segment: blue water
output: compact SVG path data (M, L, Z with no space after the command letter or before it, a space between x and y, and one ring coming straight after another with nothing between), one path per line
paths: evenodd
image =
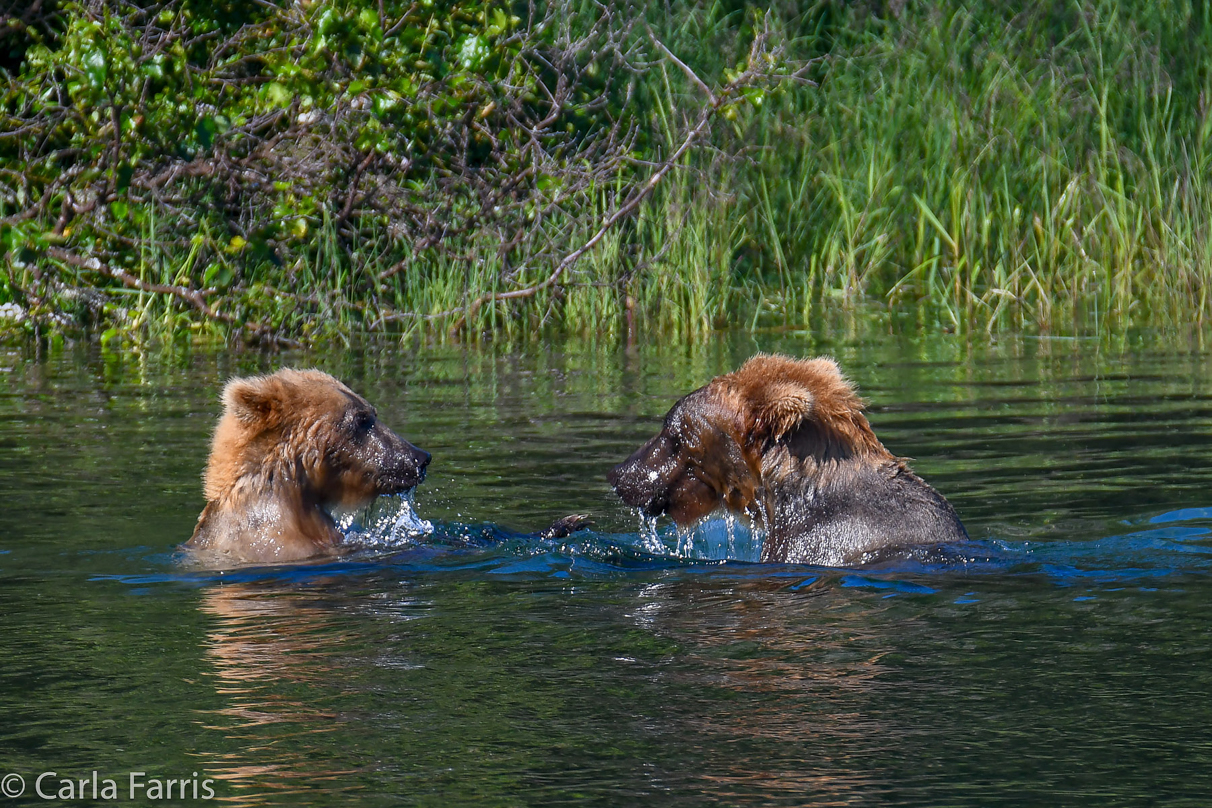
M337 559L297 565L215 570L199 569L187 551L148 554L143 561L164 570L148 574L103 574L94 579L119 581L133 586L168 583L191 585L269 580L298 581L370 574L439 576L486 575L563 581L612 579L670 573L712 577L719 580L796 579L792 592L806 581L829 580L839 586L884 591L887 597L903 594L933 595L956 586L971 589L958 599L977 597L982 580L996 584L1010 576L1034 578L1059 587L1082 589L1074 600L1092 600L1098 591L1157 591L1157 584L1204 577L1212 573L1212 509L1195 508L1170 511L1137 522L1169 526L1139 530L1094 540L1033 542L990 539L957 544L906 548L854 569L758 563L760 536L739 527L739 538L731 541L723 519L714 517L689 533L665 525L659 533L666 552L654 552L647 532L605 534L586 528L566 538L554 539L515 533L491 524L439 524L430 532L405 539L374 537L352 530L350 539L361 546Z

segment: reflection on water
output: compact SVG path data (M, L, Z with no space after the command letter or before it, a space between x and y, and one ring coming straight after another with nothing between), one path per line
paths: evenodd
M230 788L220 789L228 801L241 805L270 804L269 796L301 795L321 783L354 773L349 770L327 770L313 761L292 760L287 754L270 763L259 753L282 737L334 732L338 713L322 709L325 683L340 678L342 642L346 639L337 616L301 601L297 593L247 582L209 586L203 591L199 610L214 618L204 644L204 659L212 669L206 672L217 680L215 690L228 704L214 711L198 711L206 729L223 735L233 750L207 760L206 773ZM275 727L270 740L266 735L267 725L287 725L285 732Z
M1203 805L1212 782L1212 635L1207 618L1212 562L1212 406L1205 354L1172 348L1113 353L1095 343L1034 341L981 347L956 341L817 344L787 336L760 343L724 340L691 351L575 349L518 355L387 349L314 357L168 353L129 358L68 351L42 359L17 351L0 357L0 468L7 500L0 519L0 755L11 772L179 777L205 771L224 800L246 805L583 804ZM647 437L674 399L760 348L834 353L871 403L879 437L954 503L974 540L967 545L891 554L858 571L754 564L760 540L741 520L712 519L687 532L642 520L615 500L603 473ZM360 546L347 557L317 565L215 572L179 566L173 549L189 535L201 503L199 478L223 378L283 363L322 365L368 396L385 422L435 455L429 478L415 496L345 517ZM590 512L596 527L559 541L534 538L555 516Z
M669 635L690 650L677 674L679 686L693 692L716 693L717 707L684 718L685 728L712 750L712 760L701 768L706 789L726 800L743 800L759 793L792 802L810 793L814 804L847 804L878 792L887 774L854 754L854 748L897 731L896 723L865 714L856 704L878 693L880 675L887 672L880 660L892 648L874 627L887 607L881 602L849 605L845 628L821 619L821 610L838 606L827 602L830 586L811 576L789 587L785 580L755 577L729 586L708 588L680 582L650 587L646 593L654 607L644 609L651 629Z

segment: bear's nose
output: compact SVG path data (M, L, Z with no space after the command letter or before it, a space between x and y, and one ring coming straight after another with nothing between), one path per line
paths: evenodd
M432 458L431 454L423 450L419 450L420 455L420 459L418 462L418 466L419 470L424 471L430 462Z

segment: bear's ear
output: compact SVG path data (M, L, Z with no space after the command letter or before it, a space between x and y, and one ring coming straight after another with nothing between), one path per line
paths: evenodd
M751 393L750 410L753 421L750 435L760 440L779 441L812 415L816 399L807 387L792 381L780 381L768 384Z
M246 425L262 429L271 428L279 424L286 405L286 391L281 380L271 376L240 378L232 379L225 387L222 397L226 410Z

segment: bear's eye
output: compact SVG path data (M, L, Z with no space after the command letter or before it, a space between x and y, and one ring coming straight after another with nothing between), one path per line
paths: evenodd
M374 427L376 420L373 414L366 412L360 412L355 416L353 424L354 428L357 432L365 432L369 431Z

